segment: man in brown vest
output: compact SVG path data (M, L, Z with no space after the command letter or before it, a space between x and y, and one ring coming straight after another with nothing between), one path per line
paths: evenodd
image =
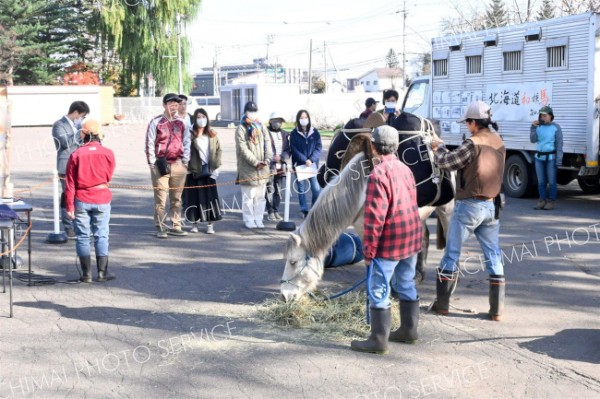
M485 266L490 276L489 300L490 304L490 318L498 322L503 314L505 281L499 241L499 223L495 208L494 198L499 195L502 182L506 151L503 141L499 135L489 130L490 125L497 131L497 124L491 121L491 111L489 106L480 100L469 105L465 115L459 122L465 122L471 136L453 151L448 151L440 139L431 143L435 153L435 161L439 168L457 171L456 202L447 237L445 252L438 269L437 290L437 298L433 308L438 314L445 315L449 313L450 296L456 287L459 272L458 265L463 243L474 233L483 251Z

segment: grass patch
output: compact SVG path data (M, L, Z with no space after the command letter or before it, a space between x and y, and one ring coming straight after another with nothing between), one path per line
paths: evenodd
M288 303L276 298L268 299L257 307L255 316L260 319L275 324L280 327L311 330L318 336L324 339L343 342L348 342L353 339L369 337L370 327L366 322L366 295L364 291L350 293L336 299L322 302L314 300L308 297L300 301ZM392 314L393 326L399 326L399 314L397 302L393 301L392 306ZM316 296L321 297L332 293L320 292Z

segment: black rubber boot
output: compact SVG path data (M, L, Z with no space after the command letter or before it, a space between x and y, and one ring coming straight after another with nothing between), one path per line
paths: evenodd
M96 258L97 262L98 276L98 282L104 282L112 280L113 280L117 277L115 275L111 274L107 271L108 263L108 256L102 256Z
M505 290L505 280L504 275L490 275L489 296L489 300L490 308L489 313L491 320L495 321L499 321L501 320L504 308Z
M415 343L418 339L418 335L419 309L419 298L415 301L400 301L400 316L401 324L397 331L390 332L389 341L398 342L411 343L409 344Z
M443 271L438 268L437 271L436 287L437 297L432 309L439 315L446 315L449 313L450 299L451 295L455 289L458 281L458 271L452 272Z
M357 351L384 355L388 353L388 338L391 327L391 309L386 309L370 308L371 334L367 340L363 341L353 340L351 343L351 349Z
M80 264L82 271L82 275L80 279L80 281L86 283L90 283L92 282L91 261L91 256L80 256L79 258Z

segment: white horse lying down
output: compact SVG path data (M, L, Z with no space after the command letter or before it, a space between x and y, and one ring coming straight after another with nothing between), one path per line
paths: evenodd
M314 291L324 272L323 261L328 250L349 226L353 225L362 240L363 232L363 223L367 181L372 166L365 152L358 152L342 170L339 176L329 183L321 192L316 202L296 233L291 233L284 248L284 255L286 262L280 289L285 301L292 301L302 298L305 294ZM421 220L426 220L436 209L444 230L446 232L454 204L454 200L446 205L438 207L428 206L419 208Z

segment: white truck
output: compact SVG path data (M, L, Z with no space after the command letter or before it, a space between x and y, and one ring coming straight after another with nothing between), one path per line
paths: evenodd
M549 105L554 109L555 121L562 127L564 157L557 176L558 184L567 184L576 178L584 193L600 194L599 151L600 111L600 14L589 13L475 32L432 38L432 75L416 78L409 87L403 103L403 110L439 121L442 139L450 146L458 146L468 135L465 125L456 122L464 113L466 107L471 101L482 100L490 105L507 150L507 156L504 177L504 191L508 196L521 197L536 194L537 182L533 161L536 145L529 142L530 127L542 106Z

